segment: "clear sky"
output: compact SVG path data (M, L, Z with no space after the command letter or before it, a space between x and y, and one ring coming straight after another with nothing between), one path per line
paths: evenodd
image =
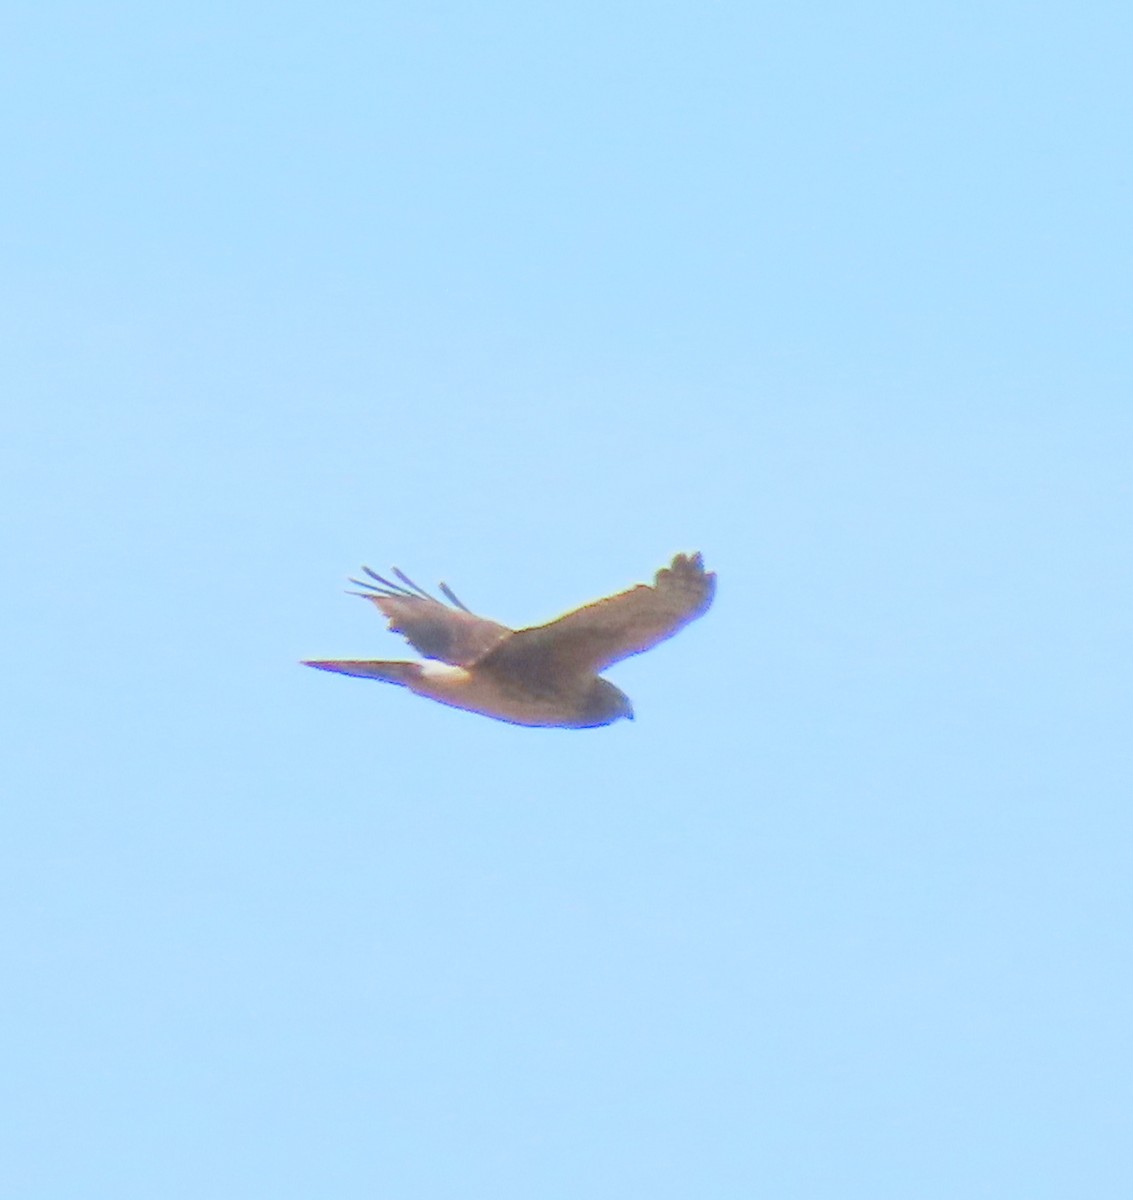
M0 820L0 1193L22 1200L750 1200L1126 1200L1133 1192L1133 688L1133 241L1130 214L1131 11L1126 3L322 3L39 3L12 4L3 18L3 437L5 692ZM518 729L297 665L302 657L403 657L406 647L343 588L362 563L447 583L484 615L522 626L648 578L678 550L701 550L720 579L715 608L671 642L609 672L635 702L637 721L585 732Z

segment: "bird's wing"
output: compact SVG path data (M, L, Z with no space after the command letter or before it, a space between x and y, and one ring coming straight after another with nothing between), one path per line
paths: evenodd
M512 633L507 627L475 615L465 607L445 584L440 585L442 593L451 603L447 604L431 596L394 567L393 573L401 583L391 582L365 567L364 571L373 582L350 580L367 591L354 593L373 602L388 619L390 630L402 634L422 656L458 666L469 666Z
M517 631L482 658L480 667L521 677L566 677L597 673L614 662L649 649L671 636L710 607L715 589L715 574L704 570L702 556L678 554L669 566L658 571L653 586L641 585L585 606L544 625Z

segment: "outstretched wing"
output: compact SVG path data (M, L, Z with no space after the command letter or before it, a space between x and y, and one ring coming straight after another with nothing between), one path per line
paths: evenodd
M690 555L678 554L669 566L658 571L653 586L642 585L577 609L548 624L518 631L490 652L480 663L483 668L524 678L567 677L595 673L626 657L648 650L709 609L715 590L715 573L705 572L701 554Z
M393 573L401 583L395 583L380 576L367 567L362 569L373 582L354 579L350 581L367 590L355 594L372 601L388 619L390 630L403 635L416 650L425 657L460 666L471 665L513 632L506 627L471 613L445 584L440 585L442 593L452 604L446 604L427 593L395 567Z

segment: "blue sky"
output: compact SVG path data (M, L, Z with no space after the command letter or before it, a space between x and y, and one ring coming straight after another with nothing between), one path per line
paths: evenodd
M1133 633L1128 10L1116 4L361 5L22 4L5 16L4 435L0 441L9 701L3 739L0 1184L20 1198L453 1198L1127 1198L1133 1185L1131 637ZM634 700L638 720L591 732L521 730L296 665L302 657L401 657L403 644L342 588L363 562L449 583L484 615L521 626L646 579L676 551L698 549L720 576L715 608L672 642L609 673Z

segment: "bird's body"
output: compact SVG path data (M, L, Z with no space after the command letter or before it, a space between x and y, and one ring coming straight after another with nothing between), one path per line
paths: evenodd
M366 677L380 679L405 686L414 693L450 706L486 715L515 724L534 726L560 726L566 724L576 727L608 723L606 708L593 712L588 711L585 694L573 695L561 688L542 694L527 688L513 686L506 677L501 678L492 672L433 662L392 662L367 664L374 669L365 671ZM341 670L341 664L308 663L329 670Z
M601 726L634 714L627 696L597 673L617 660L650 648L708 609L713 597L716 576L704 571L701 555L677 555L670 566L658 572L653 587L642 585L573 611L545 625L515 631L471 613L443 583L440 588L450 604L441 603L395 570L400 585L364 569L375 583L356 582L368 590L360 594L380 608L393 631L402 633L427 660L419 662L339 660L308 661L306 665L329 671L390 682L441 703L519 725L582 728Z

